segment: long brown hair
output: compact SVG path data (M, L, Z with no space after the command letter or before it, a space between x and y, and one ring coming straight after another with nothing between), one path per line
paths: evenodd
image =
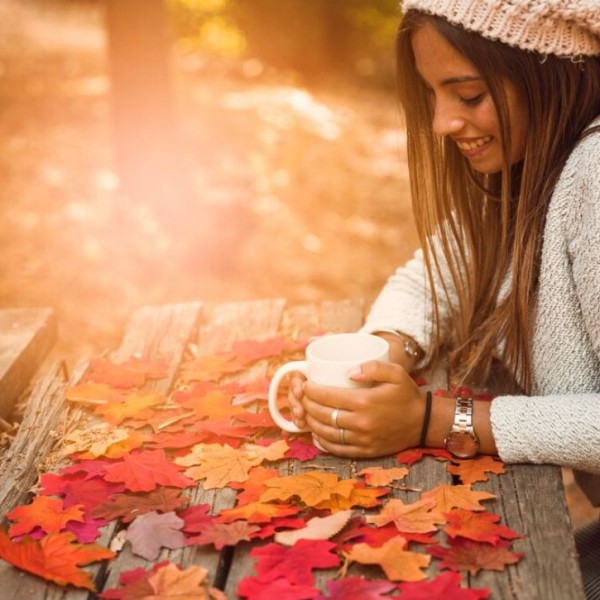
M406 121L409 166L414 214L426 261L433 314L433 339L430 361L435 361L443 351L449 351L450 367L458 383L474 385L486 384L496 357L513 378L513 383L529 393L532 389L530 345L532 317L538 281L545 219L552 194L564 163L586 127L600 112L600 57L582 57L576 60L540 55L486 39L440 18L409 10L401 22L397 38L397 68L400 98ZM495 105L501 131L504 166L500 173L485 175L472 170L453 142L437 136L432 130L433 114L426 89L416 70L411 43L412 33L426 22L431 23L477 70L484 80ZM524 158L518 165L509 165L511 139L505 85L506 80L514 84L526 104L529 120ZM441 313L449 315L448 322L441 322Z

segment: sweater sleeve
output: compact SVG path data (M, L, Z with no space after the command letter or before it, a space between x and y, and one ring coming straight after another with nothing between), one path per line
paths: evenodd
M393 329L404 333L410 336L428 353L431 338L433 323L433 309L423 252L420 248L405 265L399 268L391 276L374 302L369 313L366 321L361 331L368 333L384 329ZM448 307L440 283L437 293L442 337L446 334L448 319Z
M491 406L492 430L500 458L508 463L531 463L542 464L549 463L593 473L600 473L600 397L596 394L534 396L502 396L494 399Z

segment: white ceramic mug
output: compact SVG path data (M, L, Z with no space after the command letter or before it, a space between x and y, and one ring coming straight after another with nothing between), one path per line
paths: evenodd
M325 335L312 341L306 348L306 359L302 361L292 361L281 366L274 375L270 384L268 398L269 411L276 424L285 431L296 433L306 431L297 427L294 423L283 416L277 407L278 392L281 380L287 374L293 372L301 372L309 381L319 384L328 386L348 388L366 387L370 384L355 381L349 378L349 373L364 363L373 360L389 362L389 343L384 339L374 335L362 333L342 333Z

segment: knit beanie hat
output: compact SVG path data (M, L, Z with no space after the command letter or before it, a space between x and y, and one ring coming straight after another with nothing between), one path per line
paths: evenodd
M404 0L401 7L404 12L413 9L444 18L452 24L461 25L464 29L478 33L484 37L527 50L567 57L600 55L600 0Z

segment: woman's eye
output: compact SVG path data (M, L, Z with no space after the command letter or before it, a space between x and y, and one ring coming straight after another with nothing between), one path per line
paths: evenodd
M482 93L475 96L467 98L463 98L461 97L459 98L459 102L464 105L471 106L475 106L480 103L483 98L485 94L483 93Z

